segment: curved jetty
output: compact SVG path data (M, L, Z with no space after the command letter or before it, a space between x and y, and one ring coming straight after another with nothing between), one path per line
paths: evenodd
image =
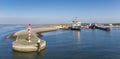
M40 28L35 28L31 29L31 42L28 42L27 37L28 37L27 30L22 30L17 32L12 35L14 37L16 37L16 41L13 42L12 46L13 50L21 52L28 52L39 51L45 49L46 45L46 41L39 38L39 34L38 33L49 31L57 30L57 28L55 27L44 27ZM38 47L39 45L37 44L39 39L40 39L40 49L38 51Z

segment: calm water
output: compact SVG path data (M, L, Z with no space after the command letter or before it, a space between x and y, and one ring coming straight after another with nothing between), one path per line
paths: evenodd
M23 53L12 51L12 42L16 39L8 39L5 37L9 34L19 30L24 29L23 27L19 26L0 26L0 59L120 59L120 28L113 28L111 32L108 32L100 30L94 30L82 29L82 31L81 32L77 31L64 30L52 31L54 32L41 33L45 36L42 37L42 39L46 40L47 44L46 49L42 51L41 52L41 53L34 52L30 53Z

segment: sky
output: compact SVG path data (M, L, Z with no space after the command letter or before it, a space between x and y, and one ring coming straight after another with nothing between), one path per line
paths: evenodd
M75 19L76 16L77 18L77 20L81 21L83 23L120 23L120 0L0 0L0 24L29 24L27 23L36 24L47 24L64 23L71 23L71 21Z

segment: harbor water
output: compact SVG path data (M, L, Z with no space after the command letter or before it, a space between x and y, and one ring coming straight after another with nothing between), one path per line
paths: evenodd
M81 31L62 30L59 30L50 32L42 33L43 36L42 39L46 40L47 44L46 49L41 51L40 53L36 52L25 53L17 52L13 51L12 48L12 42L16 40L14 39L10 39L6 38L9 34L13 33L22 29L25 29L24 26L15 25L10 26L6 25L0 25L0 59L120 59L120 28L112 28L110 32L108 32L101 30L97 29L95 30L85 29L81 29Z

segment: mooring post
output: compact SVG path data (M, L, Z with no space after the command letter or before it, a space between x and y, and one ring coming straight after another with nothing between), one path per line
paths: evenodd
M38 45L38 53L40 50L40 39L39 38L37 43Z

